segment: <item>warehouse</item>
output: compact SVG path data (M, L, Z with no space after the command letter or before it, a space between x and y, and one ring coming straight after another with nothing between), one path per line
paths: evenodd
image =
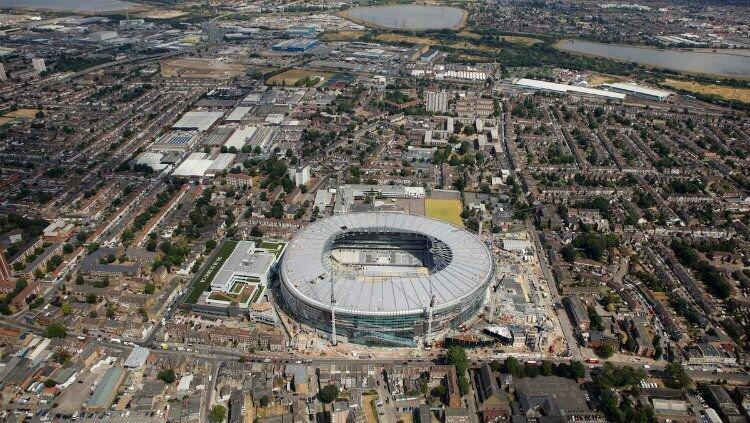
M522 78L516 81L514 85L520 88L525 89L554 92L566 94L581 95L593 97L599 97L616 100L625 100L625 94L598 89L578 86L555 83L545 81Z
M286 40L275 45L271 48L275 51L280 52L297 53L306 52L314 48L319 44L318 40L310 38L296 38L294 39Z
M173 129L192 130L205 131L211 128L217 121L223 117L224 113L222 112L196 111L191 111L184 114L172 127Z
M625 94L656 101L665 101L672 93L669 91L650 88L628 83L612 83L610 84L603 84L603 86L612 91Z

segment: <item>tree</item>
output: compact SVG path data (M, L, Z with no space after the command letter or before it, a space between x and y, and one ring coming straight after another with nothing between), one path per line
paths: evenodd
M55 386L56 386L56 381L53 379L49 378L44 381L44 386L47 388L51 388Z
M465 374L460 374L457 381L458 383L459 390L459 394L462 396L467 395L470 390L470 384Z
M67 327L60 323L51 323L45 327L44 331L43 336L49 338L65 338L67 335Z
M540 369L540 374L543 376L551 376L553 373L553 367L551 362L549 361L545 361L541 364Z
M226 417L227 411L226 407L220 404L215 404L212 408L208 416L209 421L215 423L219 423L223 422Z
M154 293L156 288L154 284L152 283L147 283L144 287L144 293L150 295Z
M72 306L68 303L63 303L61 307L61 312L62 310L63 315L69 315L72 311Z
M339 394L339 388L335 385L327 385L321 389L318 393L318 399L325 404L329 404L336 400Z
M263 235L263 233L257 224L251 228L250 236L255 237L262 237Z
M524 373L524 369L522 364L514 357L507 357L504 363L505 372L510 374L517 378L523 377Z
M468 370L469 360L465 350L461 347L455 346L448 349L445 358L446 363L455 366L457 371L457 375L462 375Z
M263 395L259 400L259 405L264 408L268 406L270 402L269 398L265 395Z
M176 380L176 376L174 370L170 368L160 370L157 374L157 378L166 384L172 384Z
M576 252L574 247L572 245L568 244L561 249L561 255L564 260L570 263L574 262L576 256Z
M607 344L605 344L595 350L596 353L599 357L604 358L610 358L614 353L614 349L611 345Z
M571 373L574 377L579 379L585 377L586 373L586 369L584 365L579 361L575 361L570 364Z
M692 381L680 362L675 361L669 364L665 370L665 376L666 384L669 388L676 389L684 389L692 385Z
M91 293L90 293L86 295L86 302L89 304L93 304L97 302L97 297L95 294Z

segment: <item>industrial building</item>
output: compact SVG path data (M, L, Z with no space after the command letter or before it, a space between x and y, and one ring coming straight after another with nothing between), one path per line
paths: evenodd
M277 44L272 47L273 50L278 52L297 53L306 52L314 48L319 44L318 40L311 38L304 38L300 37L283 41Z
M172 127L173 129L205 131L211 128L217 121L223 117L224 113L222 112L198 111L191 111L184 114Z
M344 214L316 221L299 232L286 248L280 267L282 296L289 311L305 324L356 343L407 346L415 346L419 337L430 338L434 332L457 326L474 316L484 304L488 287L494 276L494 261L491 253L482 241L469 232L445 222L421 216L398 213L381 212Z
M602 84L602 86L612 91L656 101L664 101L673 93L669 91L640 86L635 84L623 83Z
M605 90L573 85L569 85L545 81L522 78L515 81L514 85L520 88L526 89L553 92L593 97L597 97L614 100L624 100L626 96L623 94Z

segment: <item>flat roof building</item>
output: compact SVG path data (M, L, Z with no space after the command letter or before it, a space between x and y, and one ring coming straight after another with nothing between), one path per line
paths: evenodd
M211 128L217 121L223 117L224 113L222 112L198 111L191 111L182 115L182 116L172 127L173 129L192 130L205 131Z
M611 83L601 85L612 91L657 101L665 101L672 93L672 92L665 90L651 88L628 83Z
M125 369L120 367L114 367L107 370L96 387L91 397L86 404L86 409L89 411L102 411L106 410L115 398L117 391L126 373Z
M252 241L240 241L236 246L231 254L226 260L212 281L211 286L212 290L219 291L230 292L234 284L240 282L258 282L263 285L267 284L270 275L273 267L276 262L276 255L269 253L264 249L260 249L256 247L256 243Z
M517 80L514 84L518 87L535 90L547 91L568 94L573 94L617 100L625 100L626 94L599 89L556 83L545 81L522 78Z

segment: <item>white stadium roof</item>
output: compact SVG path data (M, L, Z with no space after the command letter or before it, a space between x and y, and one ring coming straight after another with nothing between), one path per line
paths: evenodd
M399 233L414 233L437 239L450 249L451 258L445 267L433 272L398 273L367 281L340 275L335 279L336 310L359 315L378 316L404 315L422 312L430 303L430 290L435 296L435 310L447 308L474 297L492 275L494 267L492 254L480 239L467 231L448 223L427 217L400 213L381 212L377 213L355 213L338 215L314 222L298 233L286 248L280 269L283 283L296 298L317 308L330 309L331 279L329 271L323 261L332 238L348 232L371 231Z

